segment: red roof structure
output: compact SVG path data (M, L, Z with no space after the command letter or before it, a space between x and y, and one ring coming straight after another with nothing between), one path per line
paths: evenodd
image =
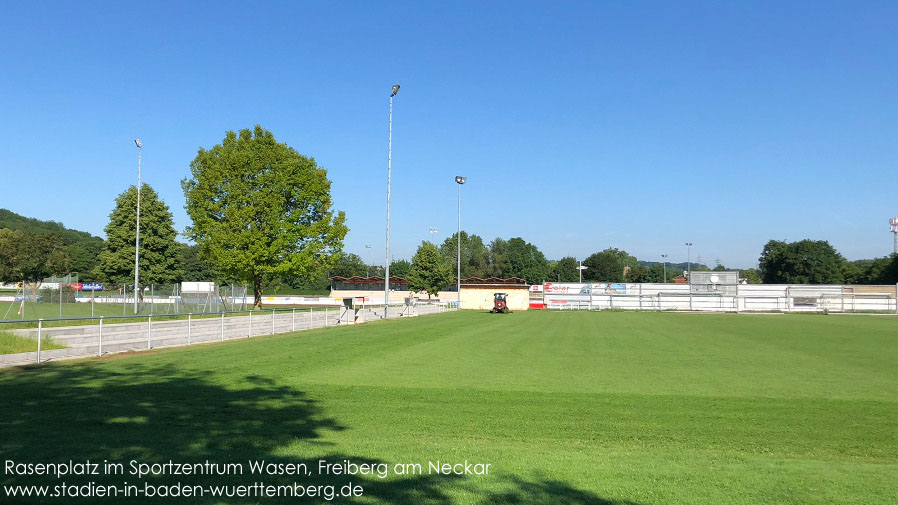
M368 284L372 284L376 283L383 284L384 280L384 276L371 276L367 277L359 276L346 277L338 276L333 276L328 279L332 281L339 281L349 283ZM390 284L407 284L408 280L405 278L397 276L390 276Z
M519 277L502 278L496 277L483 278L473 277L461 279L461 285L494 285L527 286L527 280Z

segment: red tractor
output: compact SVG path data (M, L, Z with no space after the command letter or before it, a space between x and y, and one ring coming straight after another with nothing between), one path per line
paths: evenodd
M507 305L507 293L494 293L494 306L490 313L508 313L509 311Z

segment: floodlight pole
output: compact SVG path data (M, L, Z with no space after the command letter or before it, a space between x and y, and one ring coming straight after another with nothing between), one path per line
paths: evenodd
M142 145L140 139L135 139L135 143L138 149L138 168L137 191L136 227L135 248L135 260L134 283L134 314L138 314L138 300L139 278L139 246L140 224L140 203L141 181L141 159Z
M890 230L893 234L893 254L898 255L898 217L894 217L889 219L890 226Z
M458 221L457 236L457 308L461 309L460 298L460 261L461 257L460 228L460 191L461 187L466 181L466 177L460 176L456 176L455 179L458 189L458 206L457 217Z
M688 242L684 244L687 246L687 281L691 283L691 248L693 244L694 243Z
M366 262L366 278L369 278L370 276L370 267ZM367 249L371 249L371 245L369 244L365 244L365 248ZM368 257L367 250L366 252L366 258Z
M666 265L667 257L670 255L666 254L662 254L661 257L662 257L663 265L663 283L666 283Z
M389 299L390 269L390 213L391 179L391 155L392 133L392 120L393 98L398 93L399 85L392 86L389 102L389 124L388 147L388 163L387 186L387 203L386 226L386 239L384 287L385 301L384 319L388 318Z

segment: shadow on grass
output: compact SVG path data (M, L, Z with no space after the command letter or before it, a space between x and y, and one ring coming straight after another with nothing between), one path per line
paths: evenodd
M219 385L212 374L162 366L149 366L134 362L125 372L94 364L53 366L0 373L0 463L0 485L112 484L120 486L119 497L89 498L11 498L0 486L0 503L110 503L127 502L242 503L325 503L322 497L309 498L244 496L216 497L209 495L188 498L124 497L123 482L144 487L138 476L128 475L130 460L146 463L242 463L244 475L157 475L143 478L152 485L250 485L259 481L272 486L297 484L341 487L350 482L364 488L363 498L333 498L334 503L383 503L417 505L464 503L512 505L562 504L593 505L636 505L631 502L608 500L558 481L490 476L488 483L458 476L426 475L380 479L375 476L317 476L318 461L379 464L384 463L358 454L347 454L319 439L325 431L346 429L338 422L326 416L315 401L296 389L278 385L266 377L247 376L238 384ZM5 470L6 459L17 463L114 462L124 463L126 475L111 476L101 475L57 477L9 475ZM305 463L314 475L288 476L250 475L249 460L264 460L268 463ZM319 450L313 455L285 456L285 449L296 443L311 444Z

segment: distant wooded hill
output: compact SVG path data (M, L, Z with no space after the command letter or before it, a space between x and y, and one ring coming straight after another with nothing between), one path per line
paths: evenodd
M67 228L60 222L48 221L42 221L37 219L25 217L6 209L0 209L0 228L6 228L17 231L24 231L30 233L39 234L52 233L61 236L67 244L83 241L98 241L102 243L102 238L94 236L87 232L80 231Z
M685 271L690 270L687 268L688 262L675 263L669 262L666 264L668 271ZM704 264L693 262L691 262L692 270L711 270L708 266ZM640 260L638 263L643 266L650 268L655 265L662 265L662 262L652 261L644 261Z
M93 272L98 262L98 258L104 244L104 240L87 232L80 231L67 228L60 222L46 221L26 217L6 209L0 209L0 229L9 229L38 235L51 234L58 236L64 245L71 260L72 273L77 273L81 281L94 281L94 276Z

